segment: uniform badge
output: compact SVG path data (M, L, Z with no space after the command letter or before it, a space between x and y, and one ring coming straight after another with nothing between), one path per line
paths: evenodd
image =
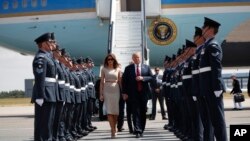
M210 53L213 54L211 55L215 57L219 55L219 52L215 52L217 53Z
M43 68L42 65L38 65L37 69L36 67L36 72L38 73L42 73L43 72Z

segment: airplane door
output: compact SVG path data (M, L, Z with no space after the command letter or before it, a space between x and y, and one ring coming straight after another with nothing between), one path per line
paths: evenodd
M141 11L141 0L127 0L126 7L127 11Z
M103 18L109 18L110 14L110 8L111 0L96 0L96 8L97 16Z
M146 15L147 16L159 16L161 13L161 0L145 0L145 7L146 13L145 11Z

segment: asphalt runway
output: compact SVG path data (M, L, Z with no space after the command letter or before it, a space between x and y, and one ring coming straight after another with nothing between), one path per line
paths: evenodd
M33 124L34 120L33 111L33 106L26 106L22 107L0 107L0 141L33 141L33 133L34 129ZM167 130L163 130L163 125L169 121L165 120L162 120L160 113L157 113L156 120L147 120L146 130L143 137L138 139L134 138L135 135L129 134L127 124L125 120L124 126L125 130L122 132L118 132L117 138L112 140L122 141L143 140L158 140L179 141L179 139L175 137L173 133L172 133ZM243 104L245 110L232 110L232 99L228 99L224 100L225 106L225 113L228 135L229 138L229 126L237 124L242 125L250 125L250 100L248 97ZM109 125L107 121L100 121L96 120L92 123L99 128L87 136L78 140L95 140L97 141L110 140L110 129ZM93 118L98 119L97 116Z

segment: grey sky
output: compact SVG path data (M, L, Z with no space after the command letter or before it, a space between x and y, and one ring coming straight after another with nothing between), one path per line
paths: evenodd
M2 47L0 46L0 91L5 91L20 90L24 90L24 79L29 79L33 78L32 67L33 56L24 56L19 53L13 51Z

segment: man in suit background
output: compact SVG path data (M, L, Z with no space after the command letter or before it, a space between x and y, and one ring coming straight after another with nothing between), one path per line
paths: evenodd
M150 116L150 120L155 120L157 105L156 107L157 103L157 98L159 101L159 102L161 110L162 119L164 120L168 119L166 117L166 113L165 113L163 97L162 90L161 91L162 83L162 78L160 78L159 71L160 71L159 67L156 67L155 69L155 73L153 77L152 86L152 92L153 90L152 99L153 104L152 111L152 115Z
M131 101L132 111L133 117L134 131L136 138L142 137L145 128L146 122L147 103L150 92L149 84L148 84L152 79L152 75L153 77L151 70L149 66L144 64L141 64L141 54L142 53L138 52L132 55L132 59L134 62L134 64L131 64L126 67L122 78L122 83L123 87L122 88L122 92L124 100L130 99L129 100Z

